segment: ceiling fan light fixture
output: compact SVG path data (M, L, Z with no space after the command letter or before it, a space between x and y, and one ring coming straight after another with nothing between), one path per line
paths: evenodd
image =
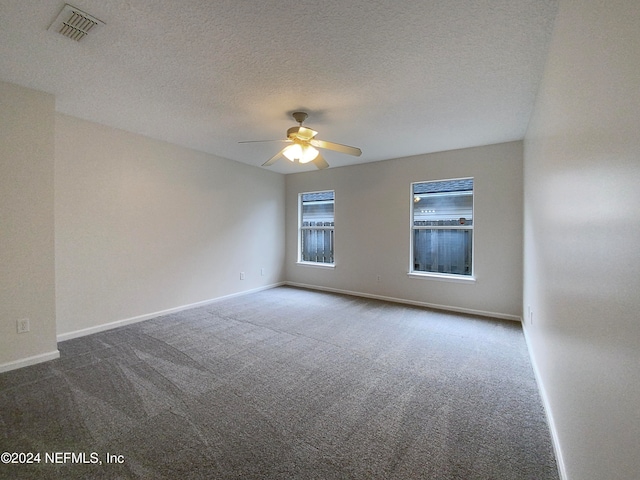
M314 160L319 155L319 151L312 146L308 145L302 145L298 143L295 143L287 147L286 147L282 153L286 158L293 162L297 162L302 164L310 162Z
M299 124L299 126L292 127L287 130L287 137L284 141L290 144L267 160L262 166L267 167L272 165L283 156L293 163L305 164L312 161L318 169L324 169L330 166L315 147L322 149L327 149L342 153L356 156L360 156L363 152L358 148L326 141L315 138L318 132L303 126L302 123L307 117L306 112L294 112L292 115ZM253 143L253 141L239 143Z

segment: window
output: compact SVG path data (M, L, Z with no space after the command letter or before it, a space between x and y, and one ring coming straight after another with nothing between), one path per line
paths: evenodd
M411 273L450 276L465 276L470 279L473 274L472 254L473 250L473 178L412 183L412 262Z
M299 262L306 262L334 265L334 191L306 192L299 195Z

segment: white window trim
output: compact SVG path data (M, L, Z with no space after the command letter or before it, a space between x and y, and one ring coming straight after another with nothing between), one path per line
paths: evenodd
M409 215L410 219L409 223L410 229L409 241L410 245L409 265L407 275L412 278L421 279L430 279L444 281L463 283L476 283L475 258L475 247L476 243L475 228L475 208L476 204L475 191L475 177L458 177L458 178L427 180L411 182L410 187L410 204ZM469 179L474 180L472 212L473 221L473 225L469 226L462 225L438 226L420 226L414 227L413 203L414 199L414 185L422 183L454 181ZM472 249L471 275L450 274L435 272L423 272L414 270L414 236L413 232L417 229L460 229L473 230Z
M448 274L435 272L421 272L415 271L413 272L408 272L407 275L412 278L423 279L434 279L442 281L456 282L461 283L476 283L476 276Z
M304 266L320 268L327 268L331 269L335 268L335 261L334 259L334 263L325 263L317 262L301 261L300 260L296 262L297 265Z
M301 243L302 241L300 232L303 230L334 230L334 248L335 246L335 204L336 194L334 189L324 189L323 190L299 192L298 195L298 226L296 234L297 236L297 243L296 264L302 266L306 266L324 268L335 268L336 261L335 260L335 247L334 250L334 262L330 263L305 261L301 260L302 254L302 247ZM302 196L307 194L322 193L324 192L333 192L334 197L333 201L334 209L334 226L313 226L302 226Z

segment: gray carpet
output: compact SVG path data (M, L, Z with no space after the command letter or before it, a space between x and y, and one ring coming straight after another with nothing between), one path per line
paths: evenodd
M519 323L452 314L373 300L286 287L281 287L224 301L113 330L60 343L61 359L0 375L0 452L40 452L40 464L0 464L0 478L290 479L558 479L548 429ZM125 463L106 463L106 454L121 455ZM61 456L61 452L75 452L76 458Z

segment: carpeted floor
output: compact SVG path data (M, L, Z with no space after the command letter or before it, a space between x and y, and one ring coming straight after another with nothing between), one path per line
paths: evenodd
M118 329L60 343L61 359L0 375L0 452L40 453L40 464L0 464L0 478L283 479L558 479L557 470L547 427L520 324L435 311L372 300L286 287L282 287L238 297Z

